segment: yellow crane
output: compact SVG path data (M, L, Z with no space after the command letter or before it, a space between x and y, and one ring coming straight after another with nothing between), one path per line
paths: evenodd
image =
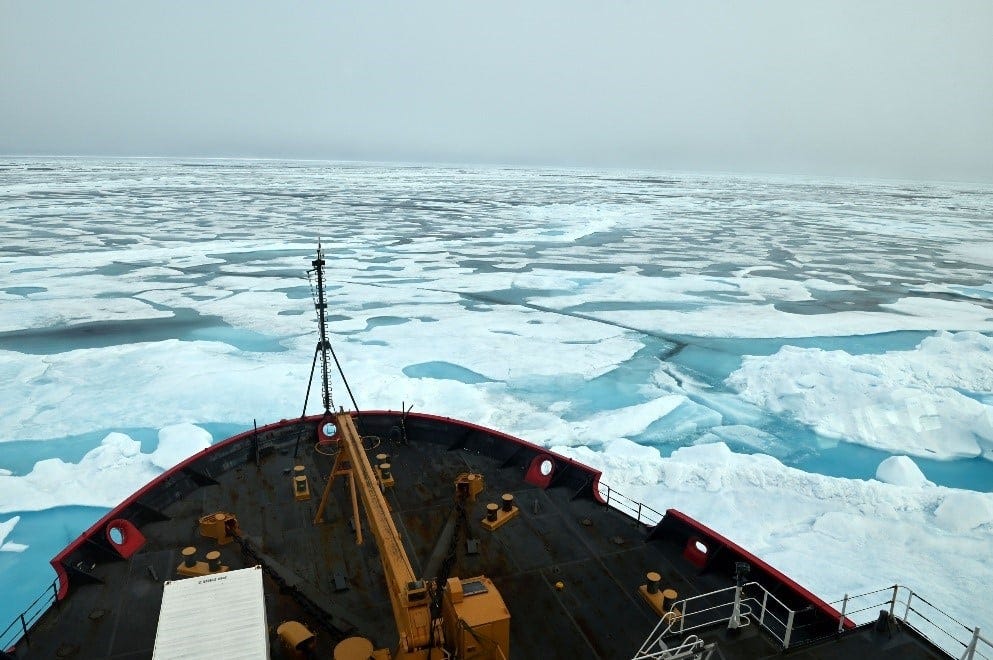
M398 646L389 656L393 660L429 660L448 657L485 660L507 658L509 654L509 613L499 592L491 581L483 575L469 579L448 578L443 589L440 616L432 618L432 600L439 596L430 580L419 578L414 572L393 519L376 472L370 463L360 435L350 413L340 412L334 415L339 448L334 466L325 488L315 521L320 522L333 482L337 476L348 476L358 543L362 544L362 530L358 515L358 504L360 500L382 561L387 588L399 636Z

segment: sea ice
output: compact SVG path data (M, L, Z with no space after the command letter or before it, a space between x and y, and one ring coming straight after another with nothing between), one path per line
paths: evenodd
M4 312L0 317L0 332L12 332L25 331L35 328L69 327L89 322L128 319L146 319L169 318L173 312L157 310L139 300L128 298L107 298L99 299L77 296L66 298L56 298L46 295L33 295L29 297L7 296L0 298Z
M876 471L876 478L880 481L895 485L910 487L921 487L930 483L917 465L908 456L891 456L880 463Z
M817 314L797 314L781 311L772 304L745 303L735 304L706 304L698 309L680 310L643 310L633 309L587 312L588 316L650 332L710 337L767 338L813 337L866 335L905 330L954 330L967 329L985 332L993 331L993 320L988 309L971 303L958 302L945 304L904 302L887 305L891 313L863 311L842 311ZM936 311L942 311L942 316L930 316Z
M109 433L98 446L86 453L78 464L68 463L56 458L38 461L29 474L0 476L0 513L38 511L59 506L79 505L109 508L116 505L163 471L209 444L211 434L189 423L164 427L159 434L159 446L149 454L141 453L139 442L122 433L116 432Z
M181 461L210 446L213 439L209 432L193 424L185 423L165 427L159 430L158 437L158 447L148 456L152 463L163 470L169 469Z
M938 525L944 529L953 532L964 532L976 529L980 527L989 527L993 521L993 499L987 494L970 491L953 491L945 497L935 511L935 518Z
M6 540L17 524L20 520L20 516L14 516L6 521L0 522L0 552L22 552L30 546Z
M572 431L568 440L574 444L596 444L611 440L638 435L654 422L668 415L683 405L692 405L684 395L665 395L641 404L598 413L581 422L577 422L572 425ZM558 441L564 441L568 439L563 437Z
M889 451L930 458L949 459L958 457L993 456L993 408L962 392L993 392L993 338L974 332L942 333L924 340L912 351L893 351L880 355L851 355L845 352L786 346L771 356L746 356L740 369L730 375L726 382L747 400L774 413L788 413L823 435Z
M117 427L158 427L165 421L201 420L244 423L254 417L268 420L284 418L294 410L299 411L309 372L309 360L297 357L287 361L284 354L248 354L217 342L167 340L160 342L75 350L54 355L35 356L0 350L0 392L9 412L0 419L0 434L5 439L45 439L62 437L105 428L111 419Z
M776 436L750 426L742 425L714 426L693 442L693 444L724 443L738 444L758 452L773 455L781 450L782 442Z

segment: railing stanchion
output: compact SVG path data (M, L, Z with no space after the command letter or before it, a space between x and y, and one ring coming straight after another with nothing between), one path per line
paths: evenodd
M24 613L22 612L19 616L20 621L23 633L23 638L27 643L30 647L30 640L28 634L28 629L25 622Z
M911 601L915 593L911 590L909 590L906 606L904 614L902 618L904 622L908 621L909 614L911 607Z
M787 620L787 624L785 633L783 641L783 646L784 650L789 648L790 640L792 633L795 612L790 608Z
M961 660L973 660L980 635L980 631L979 627L976 627L973 632L973 636L963 655L961 656Z
M889 613L890 617L893 617L894 613L895 603L896 605L897 596L899 585L892 586L893 592L890 602Z
M838 628L837 632L840 633L843 631L845 618L849 596L847 593L845 593L840 614Z
M768 591L763 588L763 597L761 606L761 610L758 624L761 626L764 624L764 618L766 611L768 595Z

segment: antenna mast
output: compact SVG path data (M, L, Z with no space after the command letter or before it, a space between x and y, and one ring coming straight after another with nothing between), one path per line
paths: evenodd
M317 291L313 292L315 301L315 308L318 312L319 338L315 351L305 397L301 419L306 416L306 410L317 362L318 354L321 354L322 372L323 402L325 416L329 415L333 404L332 393L329 378L328 352L332 350L327 337L326 310L327 306L324 288L324 268L325 262L322 248L319 241L316 259L311 262L313 267L308 273L308 277L316 272L317 276Z
M339 361L328 339L326 312L327 306L324 284L324 270L325 262L323 250L319 241L316 259L311 262L313 268L307 271L309 276L316 272L317 277L316 290L313 294L316 309L318 313L319 339L315 351L302 412L301 419L305 417L318 356L321 355L322 373L323 401L325 418L331 414L334 405L329 377L329 354L333 360L351 401L355 413L359 413L359 409Z
M322 366L323 401L325 413L329 413L333 405L329 375L328 354L330 344L327 338L326 313L327 304L325 299L324 280L324 268L325 262L321 245L319 241L316 259L311 262L317 275L317 300L315 306L318 312L320 337L317 349L321 354Z

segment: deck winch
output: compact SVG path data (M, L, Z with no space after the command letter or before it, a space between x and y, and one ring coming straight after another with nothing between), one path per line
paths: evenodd
M219 511L202 517L198 520L198 528L201 536L213 539L220 545L225 545L233 541L237 535L242 534L237 519L234 514L227 512Z

